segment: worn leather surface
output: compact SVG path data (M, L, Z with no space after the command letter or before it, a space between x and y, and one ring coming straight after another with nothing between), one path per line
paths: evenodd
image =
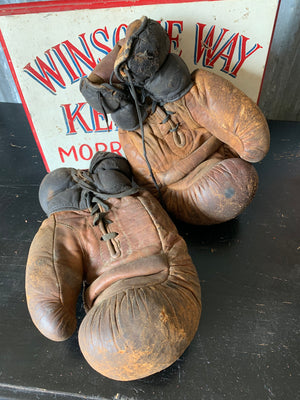
M137 193L119 198L109 198L104 201L109 209L97 225L93 225L94 216L89 209L65 210L53 212L42 224L31 245L26 268L26 294L29 311L33 322L43 335L54 341L65 340L73 334L76 328L76 303L83 284L86 309L87 313L79 329L79 342L82 353L90 365L101 374L116 380L131 380L148 376L165 368L177 360L188 346L196 333L201 312L200 286L196 270L188 253L185 241L178 233L172 221L156 199L148 191L142 190ZM99 212L105 211L100 203Z
M130 74L135 84L141 87L147 79L157 72L164 62L169 52L170 46L170 41L167 33L157 22L144 16L138 20L131 22L127 28L125 40L121 44L121 48L116 58L114 66L114 73L120 81L128 82L128 71Z
M119 200L114 199L115 205L112 209L115 215L107 215L118 227L112 224L111 229L120 232L116 239L120 253L119 257L113 258L106 251L105 261L101 268L103 272L112 270L116 271L126 265L123 278L114 283L101 293L80 326L79 341L82 352L92 367L106 376L120 380L130 380L144 377L164 369L175 361L185 350L195 335L198 326L201 310L199 282L195 268L189 255L184 241L178 234L172 222L156 200L148 192L143 192L141 196L130 197ZM94 279L100 272L91 270L89 281ZM135 277L131 274L135 269L139 270Z
M265 118L255 103L228 81L208 71L196 70L192 76L194 84L188 93L176 101L165 103L163 107L157 106L156 111L147 118L143 126L147 156L167 210L178 219L195 224L212 224L226 221L235 217L244 210L254 197L258 183L258 177L255 168L249 163L261 161L269 149L269 131ZM130 132L119 129L119 138L127 158L131 164L135 178L140 186L145 187L157 196L157 192L145 161L141 133L140 129ZM167 122L161 123L167 116L167 112L172 112Z
M109 82L112 77L112 82L117 83L121 82L116 78L115 74L112 76L111 74L114 66L115 60L119 52L124 41L125 40L120 40L114 47L111 52L106 55L96 66L89 76L88 75L88 80L93 83L96 84L101 84L105 82Z

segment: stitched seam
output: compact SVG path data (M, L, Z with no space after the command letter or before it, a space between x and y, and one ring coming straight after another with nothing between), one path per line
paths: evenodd
M138 153L141 157L143 161L143 169L144 167L146 171L148 171L146 162L145 161L141 146L136 146L133 139L131 138L130 137L130 142L132 146ZM150 183L155 189L156 191L156 189L149 175L146 178L148 184ZM159 186L160 184L161 186L161 182L157 176L155 178ZM136 133L137 133L141 141L141 137L140 132L137 131ZM156 172L153 173L156 175ZM145 177L142 178L145 179ZM159 140L158 143L159 145ZM147 147L147 142L146 145Z
M56 249L56 245L55 247L56 239L56 230L57 224L55 216L53 214L54 226L53 232L52 251L53 269L55 273L56 279L58 286L59 293L59 297L61 304L63 304L62 291L61 285L58 274L56 263L56 255L55 257Z
M183 97L180 104L180 111L186 115L189 119L188 123L187 121L186 124L187 126L191 126L192 124L195 126L192 126L191 130L200 128L202 127L193 117L187 105L186 99L187 98Z
M163 243L160 231L156 222L149 211L147 206L144 201L142 197L138 196L137 198L143 206L153 223L155 225L156 231L160 240L161 245L161 249L165 254L163 247ZM165 280L165 282L168 278L170 274L170 270L171 266L170 265L168 256L167 255L168 269L168 276Z

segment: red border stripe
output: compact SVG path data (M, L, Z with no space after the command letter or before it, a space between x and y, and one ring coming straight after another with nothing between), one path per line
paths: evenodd
M208 1L228 1L226 0L184 0L186 1L178 0L107 0L98 0L94 1L88 0L69 0L63 1L58 1L33 2L25 3L8 4L0 6L0 16L11 15L27 14L49 12L54 12L87 9L93 9L110 8L123 7L160 4L190 3Z

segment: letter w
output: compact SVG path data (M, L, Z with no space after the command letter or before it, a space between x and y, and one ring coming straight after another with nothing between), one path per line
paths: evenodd
M49 65L48 65L38 57L36 57L35 62L39 72L34 69L29 63L22 69L27 73L35 80L48 90L53 94L56 94L56 90L50 78L61 87L65 89L66 85L50 53L50 50L46 50L45 54Z
M194 58L194 64L197 64L202 56L203 54L203 66L211 68L210 62L216 52L217 49L223 39L225 35L229 30L221 27L221 31L218 37L214 43L215 31L215 25L211 26L204 40L203 39L205 24L197 23L196 26L195 49Z
M83 62L84 65L91 70L93 70L97 64L89 48L85 38L85 34L81 34L78 36L83 48L85 53L81 51L68 40L67 40L63 42L62 43L67 51L72 61L79 72L81 77L86 75L86 74L81 67L79 61Z

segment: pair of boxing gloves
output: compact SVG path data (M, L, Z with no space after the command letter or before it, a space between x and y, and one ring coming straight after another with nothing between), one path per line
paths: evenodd
M41 333L50 339L58 341L68 339L76 330L76 303L82 287L86 314L79 328L79 344L84 357L95 370L111 379L130 380L146 377L171 365L185 350L191 342L197 330L201 312L201 300L198 276L183 239L179 234L169 215L190 223L211 224L223 222L235 217L250 203L256 191L258 180L257 174L251 163L260 161L269 149L269 133L266 121L257 106L247 97L227 81L207 71L197 70L191 76L181 58L169 53L169 37L157 22L144 17L129 25L125 38L97 66L91 75L81 81L80 89L87 101L98 111L109 114L118 126L120 140L127 159L111 153L96 152L88 170L77 170L73 168L60 168L48 174L41 184L39 193L41 205L48 217L43 223L31 245L26 268L26 297L31 318Z

